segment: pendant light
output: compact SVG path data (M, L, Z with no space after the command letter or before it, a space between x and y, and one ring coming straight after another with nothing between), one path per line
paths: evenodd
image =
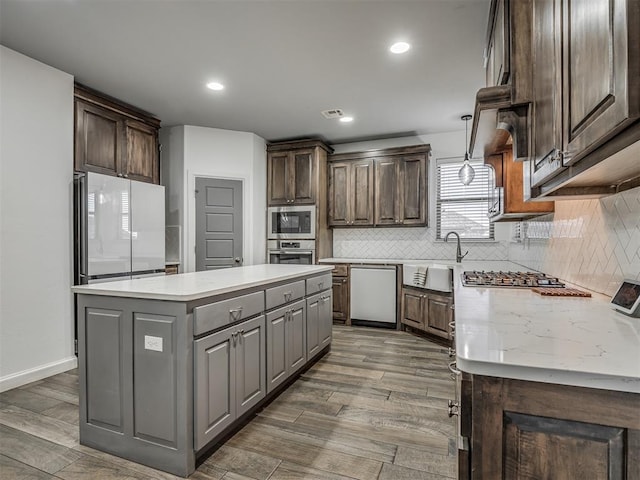
M475 172L473 168L469 163L468 146L467 130L468 122L472 117L472 116L468 114L462 116L461 119L465 121L465 153L463 166L461 168L458 173L459 178L463 185L469 185L473 180L475 176Z

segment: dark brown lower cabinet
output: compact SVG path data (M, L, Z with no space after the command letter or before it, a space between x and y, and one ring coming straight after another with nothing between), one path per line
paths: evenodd
M401 324L419 330L432 336L450 343L452 338L451 334L452 330L451 325L453 321L453 297L445 293L441 293L428 290L409 287L403 287L402 310Z
M334 321L343 322L347 325L350 325L350 305L349 268L348 264L337 264L332 271L332 286L333 306L332 308Z
M472 375L471 412L465 412L464 388L462 392L461 425L464 425L465 415L471 413L470 463L464 464L465 451L460 458L460 478L489 480L570 479L627 480L640 479L640 394ZM470 476L465 470L469 464L471 468Z

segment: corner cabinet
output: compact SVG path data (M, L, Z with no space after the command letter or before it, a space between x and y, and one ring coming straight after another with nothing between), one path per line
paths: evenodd
M429 145L417 145L413 146L339 154L329 156L329 201L328 224L333 227L356 226L427 226L427 180Z
M75 116L75 140L74 167L76 171L94 172L152 183L159 183L159 157L158 134L160 120L142 111L80 85L76 84L74 92Z
M434 292L429 290L407 287L403 287L402 310L401 323L404 325L436 337L450 345L452 340L453 310L453 296Z

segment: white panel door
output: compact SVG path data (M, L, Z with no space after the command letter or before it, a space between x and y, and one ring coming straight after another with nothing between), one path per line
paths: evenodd
M87 272L89 276L130 272L131 266L131 254L129 206L129 180L117 177L91 173L87 173L87 195L86 199L87 227Z
M136 272L161 269L165 269L165 195L164 186L135 181L131 181L131 239L132 261L132 272Z

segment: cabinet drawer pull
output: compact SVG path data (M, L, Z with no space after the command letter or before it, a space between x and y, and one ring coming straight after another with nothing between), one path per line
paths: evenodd
M451 358L455 357L456 353L455 349L451 347L449 347L448 350L448 356Z
M322 282L318 282L318 286L319 290L322 290L323 288L324 282L320 281Z
M457 369L455 360L454 362L450 362L448 365L449 370L455 375L460 375L461 373L461 371Z
M459 415L459 403L455 401L449 399L448 404L448 415L451 419L451 417Z
M292 296L292 291L287 291L289 292L284 292L284 295L285 301L290 301Z
M233 309L228 310L231 317L233 320L237 320L241 318L242 314L243 307L241 306L238 307Z

